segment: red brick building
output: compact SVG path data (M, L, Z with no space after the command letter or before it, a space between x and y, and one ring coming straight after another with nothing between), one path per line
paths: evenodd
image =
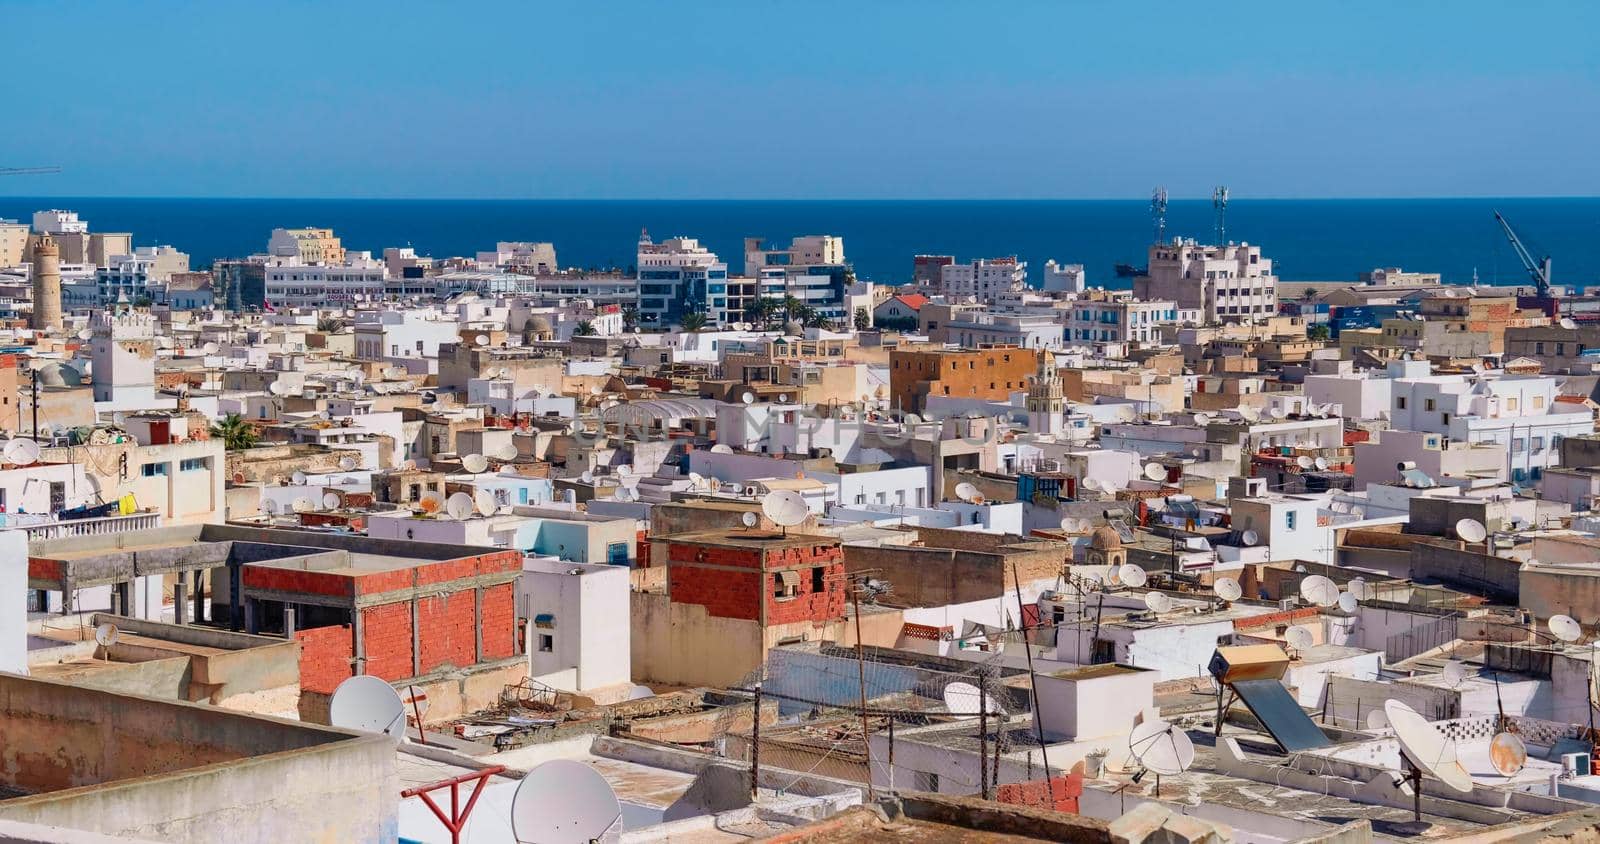
M844 618L847 589L842 548L833 537L790 534L766 531L710 531L656 539L668 543L668 594L672 602L702 605L711 616L754 621L763 627L809 621L822 623Z

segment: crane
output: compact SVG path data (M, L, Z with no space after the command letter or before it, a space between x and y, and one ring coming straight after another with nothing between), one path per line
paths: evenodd
M1494 216L1508 238L1511 245L1535 285L1537 297L1547 301L1551 299L1551 257L1547 255L1537 261L1523 243L1507 220L1496 209Z
M52 174L59 173L62 169L58 166L38 166L36 167L12 167L0 168L0 175L19 175Z

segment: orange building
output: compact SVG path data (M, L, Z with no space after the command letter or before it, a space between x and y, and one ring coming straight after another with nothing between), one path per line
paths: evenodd
M977 350L893 350L890 355L890 400L894 409L919 413L925 412L928 395L1005 401L1014 392L1028 388L1030 378L1037 368L1037 351L1013 346L999 346Z

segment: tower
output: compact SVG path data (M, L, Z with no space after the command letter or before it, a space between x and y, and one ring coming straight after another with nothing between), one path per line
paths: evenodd
M1064 429L1064 412L1065 406L1062 383L1054 363L1053 355L1047 351L1040 351L1038 359L1038 366L1027 396L1026 405L1029 416L1029 429L1037 435L1059 436Z
M31 326L36 331L62 328L61 306L62 286L60 271L60 250L50 233L41 233L35 243L32 259L33 285L33 306Z

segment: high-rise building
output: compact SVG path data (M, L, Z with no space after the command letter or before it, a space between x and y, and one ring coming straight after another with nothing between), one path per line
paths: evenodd
M26 262L28 251L29 227L19 221L0 219L0 268L18 266Z
M60 267L60 254L54 240L49 233L43 233L38 237L33 250L32 270L33 274L33 307L31 325L35 330L61 329L62 325L62 285Z
M275 257L296 258L306 264L342 264L345 259L345 252L340 240L330 228L311 228L289 229L278 228L273 230L268 245L268 253Z
M1136 298L1148 300L1174 300L1180 309L1199 309L1205 322L1249 322L1277 313L1276 277L1272 273L1272 261L1262 256L1260 247L1247 244L1203 245L1191 239L1175 239L1170 242L1150 246L1148 273L1135 279L1134 289Z
M703 313L707 324L718 325L741 319L743 315L730 308L727 289L728 281L727 265L694 238L676 237L657 243L653 242L646 231L639 239L636 270L639 283L639 318L641 323L658 327L678 326L687 313Z
M913 272L912 283L926 288L937 288L941 282L943 267L954 264L954 256L948 255L915 255L913 261Z
M945 296L961 299L971 299L983 303L989 303L1002 294L1026 290L1026 262L1021 262L1014 256L989 259L978 259L968 263L941 266L940 289Z
M1059 264L1053 260L1047 260L1044 269L1044 276L1041 289L1046 292L1081 293L1085 290L1086 284L1084 266L1080 264Z
M757 291L761 297L781 301L791 298L832 321L848 317L846 305L852 274L845 258L842 238L830 234L794 237L787 249L765 250L762 237L745 238L745 275L758 281Z

